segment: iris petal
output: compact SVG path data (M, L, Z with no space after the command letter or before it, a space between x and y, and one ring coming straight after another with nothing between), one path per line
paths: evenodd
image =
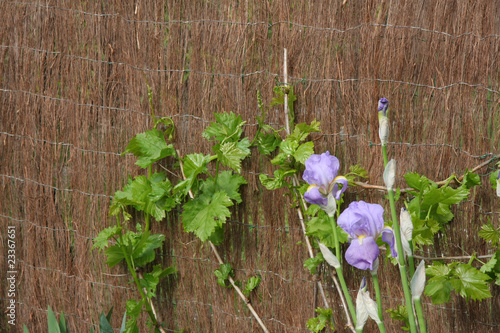
M335 183L334 187L332 192L336 200L340 200L342 193L346 190L348 185L348 181L346 178L342 176L339 176L335 178L333 182ZM342 187L339 191L339 187L338 184L342 184Z
M392 228L388 227L384 227L382 231L382 237L381 235L382 240L388 244L389 244L391 252L392 257L395 258L397 257L397 252L395 246L395 239L394 234Z
M310 186L304 195L304 199L308 202L312 204L320 205L325 206L328 204L328 200L326 197L322 196L320 192L319 191L319 187L315 186Z
M375 241L372 237L364 237L361 242L359 239L353 239L350 245L345 254L346 261L351 265L359 269L364 270L373 268L373 262L378 258L379 252L379 248Z
M303 174L303 178L308 184L313 185L324 186L326 189L336 176L340 165L339 160L334 156L332 156L328 151L320 155L313 154L309 158L305 163L306 169Z

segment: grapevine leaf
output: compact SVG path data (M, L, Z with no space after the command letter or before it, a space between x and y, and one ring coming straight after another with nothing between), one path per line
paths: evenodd
M327 309L319 308L318 306L318 308L314 310L319 314L317 317L311 318L308 320L306 325L309 330L316 333L320 332L326 327L327 323L329 323L330 322L330 327L333 331L334 327L330 321L332 314L333 314L332 309Z
M265 155L269 155L276 150L276 148L280 145L281 141L281 139L277 134L273 133L269 133L267 134L263 134L259 135L259 137L256 141L259 152Z
M334 248L335 244L332 226L327 216L321 211L318 216L310 219L307 223L306 232L307 230L307 235L315 237L322 243L326 245L327 247ZM337 232L340 244L347 242L348 236L338 225L337 228Z
M493 189L497 189L497 183L498 175L500 171L500 170L496 170L490 174L490 178L489 179Z
M104 248L108 247L108 240L121 233L122 228L116 225L111 227L110 227L103 230L93 239L94 244L92 248L92 250L96 248L99 248L99 254Z
M479 175L474 173L469 170L466 170L463 180L463 186L468 189L472 188L473 186L480 185L481 183L480 177Z
M299 145L299 143L295 141L287 140L281 142L280 147L281 152L282 152L288 155L293 155L297 149Z
M286 183L285 177L288 177L293 175L296 171L297 170L291 170L285 171L282 169L278 169L274 171L274 178L268 176L264 174L259 174L259 178L263 186L267 188L269 190L273 190L287 186L287 181Z
M495 285L496 284L500 286L500 250L497 250L491 259L485 264L480 268L480 271L486 274L490 277L491 280L495 281Z
M185 195L187 194L193 185L197 178L198 174L207 172L207 164L213 159L217 157L215 156L206 155L200 154L189 154L184 157L183 162L183 169L184 175L186 179L176 184L174 188L175 193L179 192Z
M358 164L353 166L350 166L349 170L351 171L345 175L348 181L349 186L356 186L354 183L356 177L363 178L368 178L368 174L367 170L363 168Z
M136 267L141 267L145 265L150 262L154 261L155 257L155 253L154 250L162 246L163 242L166 236L162 234L156 234L150 235L150 231L146 231L141 234L139 232L138 234L130 232L130 239L134 245L132 254L131 255L134 261Z
M208 237L208 240L212 242L214 245L218 245L222 244L224 235L224 229L221 227L216 227L214 232Z
M142 311L143 305L144 305L144 301L142 300L138 302L132 299L132 300L127 301L126 306L126 312L129 319L127 320L125 333L138 333L139 331L137 323L137 321Z
M425 294L431 297L434 304L440 304L448 302L450 299L451 292L453 288L449 280L446 276L436 276L428 280L425 289ZM426 272L427 274L427 269Z
M426 268L426 275L430 277L449 277L452 271L451 267L440 262L435 262L430 266Z
M404 177L408 186L416 190L421 191L430 184L430 180L425 177L426 176L422 176L417 173L408 173L404 175Z
M403 327L400 328L405 331L409 331L410 330L409 326L408 313L406 307L407 306L399 306L395 309L388 309L386 312L390 314L391 319L402 321L407 325Z
M219 268L214 271L214 274L217 278L217 283L222 286L226 288L226 282L229 278L229 276L234 276L234 272L232 266L228 263L224 263L226 264L221 264Z
M319 132L320 130L320 122L313 120L310 125L306 123L302 123L295 125L295 127L293 133L289 136L289 140L292 140L298 142L304 141L308 136L310 133L315 132Z
M178 270L172 267L168 267L164 269L161 268L161 265L154 265L152 273L145 273L141 279L139 279L141 287L145 289L148 298L156 297L156 288L160 280L164 277L174 273Z
M209 155L205 155L198 153L194 154L190 154L185 156L183 160L183 168L184 174L187 179L194 179L198 174L203 173L207 171L206 167L209 162L214 158Z
M242 176L234 174L230 171L223 171L218 174L216 183L214 178L210 178L203 182L202 189L203 193L212 195L216 192L226 192L227 196L238 203L242 202L241 196L239 192L239 187L244 184L247 184L246 180Z
M491 278L486 274L481 272L474 267L468 264L458 264L454 271L454 275L457 279L451 280L451 283L456 291L463 297L468 299L469 297L473 300L481 300L492 296L490 292L488 283L486 282Z
M315 257L307 259L304 263L304 267L308 269L312 275L316 274L316 270L319 265L324 262L324 258L321 252L317 252L319 253Z
M248 154L244 151L239 148L235 142L226 142L221 144L217 151L218 159L222 164L229 167L233 169L239 173L241 172L241 162Z
M105 251L105 255L107 256L107 260L106 263L110 268L113 267L125 259L124 254L120 246L118 245L113 245L108 247Z
M261 278L259 277L250 277L247 283L243 292L246 296L250 296L249 295L255 288L257 288L261 281Z
M309 141L300 145L294 153L293 155L295 159L296 160L304 165L306 161L314 152L313 147L314 149L314 143Z
M202 135L205 139L213 141L222 141L228 139L233 142L238 141L242 133L242 127L246 122L242 120L241 115L237 115L232 112L228 113L215 113L216 122L211 122L209 127L206 128Z
M234 205L227 194L223 192L215 192L213 195L203 194L196 198L187 202L183 207L182 219L183 221L185 232L193 232L203 241L207 240L215 230L217 227L221 227L223 223L225 223L226 218L230 216L230 212L227 207Z
M493 246L495 246L499 244L500 240L500 228L496 229L490 221L489 223L482 226L481 229L478 234L481 237L487 241L491 241Z
M135 164L143 168L147 168L155 162L161 159L175 154L175 150L172 144L167 144L162 132L156 129L152 129L145 132L137 134L134 138L132 138L122 155L128 153L133 153L138 159Z

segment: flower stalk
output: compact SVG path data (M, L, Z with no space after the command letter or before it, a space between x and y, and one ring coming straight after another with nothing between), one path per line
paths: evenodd
M395 206L394 193L392 188L388 188L388 194L391 210L391 215L392 217L394 234L396 239L396 246L398 254L398 260L402 285L404 293L410 328L410 333L417 333L415 317L413 311L413 307L411 295L408 282L403 246L402 246L400 226L399 225ZM382 98L379 102L379 123L381 127L379 130L380 137L382 144L382 150L384 163L384 167L386 167L388 163L387 148L388 122L386 112L387 112L388 102L386 98ZM380 119L385 119L385 123ZM382 134L387 134L384 138Z
M354 325L356 325L356 311L351 297L348 290L343 274L343 270L342 265L338 265L338 267L335 267L345 298L348 305L349 311L354 322ZM340 244L338 238L337 224L333 215L331 217L329 214L329 219L333 230L336 254L336 258L341 258L340 251Z
M378 273L379 259L377 259L375 264L374 265L374 269L370 271L373 280L376 296L377 305L378 313L379 317L383 324L383 312L381 296L380 287L378 280Z

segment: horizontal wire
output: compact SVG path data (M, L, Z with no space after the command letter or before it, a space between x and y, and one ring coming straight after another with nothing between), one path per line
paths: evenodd
M369 22L343 29L328 27L322 27L300 24L300 23L284 20L273 22L260 21L254 22L246 22L223 20L202 19L182 20L155 21L151 20L139 20L127 18L117 13L100 13L88 12L76 9L53 6L27 2L13 1L9 1L5 3L28 6L34 6L48 9L52 9L76 13L89 16L102 17L115 17L120 18L129 23L144 23L158 25L182 24L205 23L227 24L234 25L250 26L263 25L269 29L276 25L283 24L294 26L305 29L309 29L321 31L327 31L340 33L344 33L359 29L363 27L379 27L403 29L418 30L424 32L436 34L455 39L463 37L470 36L477 38L481 41L490 38L498 38L500 35L496 34L491 34L483 36L470 32L466 32L459 34L451 34L446 32L424 28L419 26L399 25L373 23Z
M83 195L92 196L96 197L113 198L113 196L102 194L90 193L75 189L63 189L55 187L55 186L44 184L28 178L21 178L4 174L0 174L0 177L9 178L17 181L24 182L30 182L40 186L48 188L56 191L67 192L73 192L78 193Z
M420 143L398 142L389 142L386 144L393 146L405 146L414 148L423 147L444 147L452 149L457 152L465 154L473 158L483 159L491 156L495 156L496 154L489 152L482 153L478 155L472 153L460 147L445 143ZM70 143L62 142L53 142L48 140L35 138L29 136L0 131L0 134L12 137L24 138L30 140L54 145L69 146L78 151L110 155L121 156L123 155L119 153L104 151L94 150L77 147ZM364 138L364 141L371 146L379 146L382 144L372 142L366 138L366 134L348 134L341 132L335 133L320 133L319 136L336 136L352 138ZM179 117L190 117L207 123L211 123L209 121L197 116L191 115L174 115L169 118ZM249 174L260 175L260 173L248 172ZM255 126L259 124L245 124L248 126ZM127 154L123 156L133 156L132 152ZM270 125L280 125L273 123L267 123ZM5 89L0 89L1 91Z
M265 74L276 77L283 77L282 75L270 72L266 69L248 73L222 73L206 72L190 69L157 69L141 68L128 63L100 60L72 55L65 54L61 52L44 50L40 49L22 46L0 45L0 48L10 48L25 49L34 51L60 55L71 58L110 65L123 65L137 70L150 72L165 73L194 73L200 75L216 77L225 77L241 79L241 78L260 74ZM296 83L304 83L308 82L319 83L323 82L348 83L361 82L373 82L403 84L409 86L420 87L438 90L443 90L451 88L455 86L466 86L472 88L480 88L492 93L500 95L500 91L486 87L481 84L473 84L461 81L454 82L446 85L437 86L391 79L371 78L354 78L346 79L324 78L309 78L288 76L288 79ZM70 101L77 106L90 106L103 108L103 106L88 104L82 104ZM108 107L114 110L126 111L126 109ZM148 114L133 110L129 111L149 116ZM39 94L31 93L32 95L40 97L45 96ZM0 89L0 91L10 91L6 89ZM22 91L20 90L11 90L14 91Z
M32 269L40 270L50 272L56 272L60 274L69 279L76 279L86 283L91 283L89 284L96 285L105 286L110 288L114 288L130 290L134 290L134 288L119 286L91 280L87 280L75 275L70 275L66 273L61 270L49 268L41 267L34 266L27 263L20 259L17 259L17 262L19 262L23 264L23 266L28 267Z

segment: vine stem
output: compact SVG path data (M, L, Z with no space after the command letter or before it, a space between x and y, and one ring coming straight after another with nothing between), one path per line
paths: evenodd
M127 254L124 247L123 247L121 242L122 236L114 240L119 244L127 264L129 270L138 289L142 299L145 301L145 305L148 313L156 328L161 328L157 319L155 311L152 302L146 295L141 287L140 282L137 275L133 261Z
M234 279L229 275L228 279L230 283L250 311L261 327L264 332L269 333L268 329L264 324L259 316L251 304L249 299L244 295L239 287L235 283ZM214 244L209 240L209 243L213 252L216 257L218 262L222 265L224 263ZM180 168L183 180L187 179L186 178L183 169L183 163L178 150L176 150L180 165ZM190 188L189 195L191 199L194 199L194 196Z
M408 283L407 273L406 268L404 256L404 251L402 246L400 228L396 212L395 204L394 195L392 188L388 188L388 193L393 223L393 228L396 241L400 274L405 298L410 328L411 333L417 333L415 318L413 311L413 307L411 295ZM387 152L386 145L382 145L382 149L384 160L384 168L387 164Z
M363 188L368 189L374 189L383 191L387 191L388 190L386 186L367 184L369 183L365 182L354 181L354 184ZM480 169L486 166L493 161L500 158L500 154L494 156L470 170L471 172L475 172ZM440 181L436 182L437 186L444 185L451 180L448 178L447 179ZM402 188L399 192L404 193L410 191L414 191L414 189L412 188ZM456 180L460 182L464 179L465 174L456 179ZM386 163L383 164L386 165Z

